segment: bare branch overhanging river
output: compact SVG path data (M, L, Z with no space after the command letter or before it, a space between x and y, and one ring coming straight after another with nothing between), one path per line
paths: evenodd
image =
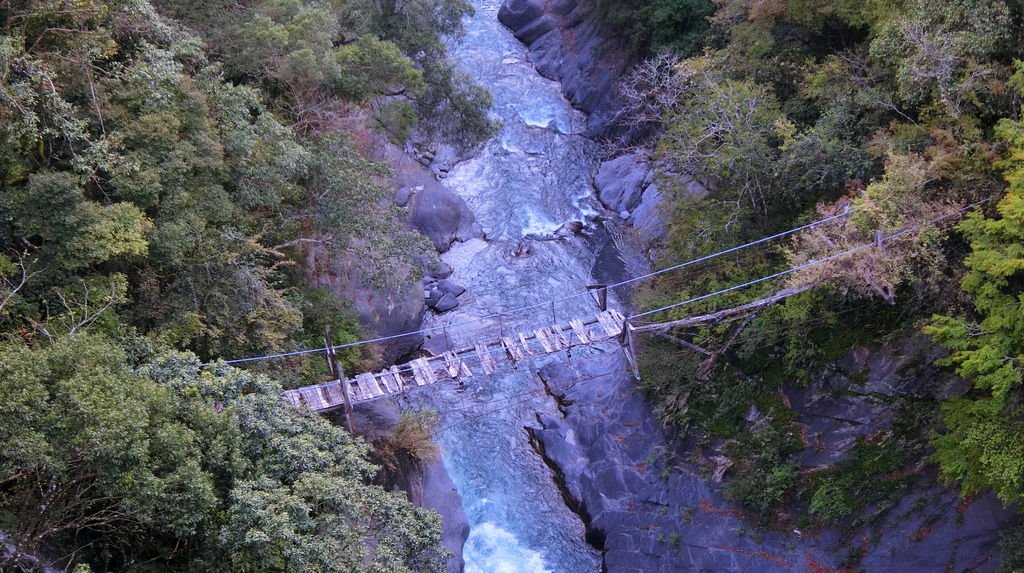
M492 116L502 122L502 130L472 159L457 166L444 183L466 200L487 237L457 244L442 258L454 269L453 280L469 289L457 310L427 319L425 327L461 322L576 292L590 285L598 251L607 240L592 222L597 214L591 178L600 151L597 145L582 135L586 119L566 102L557 83L541 77L529 63L526 49L496 19L501 0L475 0L476 14L466 21L466 36L450 50L456 66L493 94ZM471 530L464 552L468 573L539 572L577 573L600 570L600 554L585 542L583 523L565 504L549 470L531 447L524 427L536 424L537 414L557 415L557 406L535 374L544 361L536 361L507 374L473 378L463 390L445 384L431 400L442 415L440 441L446 465L460 493ZM590 297L581 297L532 312L504 318L500 326L492 318L480 324L517 330L594 314L596 309ZM563 224L572 221L587 222L586 236L543 240ZM444 334L453 348L475 342L472 330ZM613 351L607 347L557 354L553 360L584 360L588 353ZM434 346L446 344L435 337Z

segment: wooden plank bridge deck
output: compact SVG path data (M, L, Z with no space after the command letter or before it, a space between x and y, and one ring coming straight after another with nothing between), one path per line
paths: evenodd
M616 310L606 310L589 320L574 320L563 326L555 324L528 332L520 332L487 342L479 341L472 346L428 358L419 358L404 365L393 366L378 373L364 373L343 381L336 380L316 385L286 391L285 396L293 404L319 412L345 407L345 389L352 404L357 404L404 393L407 389L451 380L460 381L474 376L493 374L502 360L514 366L525 360L559 352L564 349L619 339L627 319Z

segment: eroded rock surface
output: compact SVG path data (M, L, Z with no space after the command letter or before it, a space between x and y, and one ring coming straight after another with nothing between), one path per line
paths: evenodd
M677 571L744 572L839 571L851 552L861 552L860 569L867 571L919 572L952 571L998 571L998 533L1017 519L990 494L964 503L955 492L926 479L913 495L904 497L873 526L847 537L834 528L820 532L791 532L757 531L748 515L722 498L716 485L685 459L686 451L666 439L634 384L621 374L625 369L621 352L613 347L606 352L594 351L581 360L574 360L575 372L562 363L553 364L540 371L549 389L564 406L564 417L542 417L531 433L547 463L558 471L558 481L572 506L587 523L587 539L604 551L604 568L611 572L673 572ZM868 387L891 386L894 382L884 356L863 356L874 369L867 382Z
M617 40L611 29L602 20L590 3L577 0L506 0L499 12L499 20L513 31L518 39L528 45L533 63L542 75L561 82L566 98L577 108L589 114L588 127L592 134L604 134L613 128L612 120L618 107L617 82L634 58L623 41Z
M481 230L465 201L438 181L438 174L446 172L460 159L451 146L441 146L439 153L441 163L428 163L431 167L426 167L406 150L392 144L382 142L378 149L379 159L388 163L394 171L393 185L396 190L395 203L410 208L410 222L416 229L429 238L439 253L445 253L455 241L464 241L483 235ZM436 156L430 152L431 161Z
M344 300L351 300L361 323L367 331L379 336L389 336L418 330L425 311L423 288L418 276L412 275L397 283L385 284L368 276L368 269L354 257L336 253L330 253L321 246L307 250L307 267L317 271L311 274L314 285L335 293ZM410 335L385 342L380 345L383 361L394 361L419 347L423 340L422 335Z
M602 163L594 179L594 186L600 200L607 208L615 212L626 216L640 205L643 192L652 182L652 173L645 154L641 152L636 152L623 155Z

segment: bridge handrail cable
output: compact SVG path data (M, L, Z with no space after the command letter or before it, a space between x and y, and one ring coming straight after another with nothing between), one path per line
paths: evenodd
M785 270L713 292L698 296L659 308L632 315L626 318L630 320L648 316L690 304L784 276L823 264L875 246L877 242L871 241L851 248L842 252L808 262ZM918 231L928 225L937 223L949 218L963 214L967 211L990 201L992 199L985 199L969 205L953 213L949 213L883 237L883 242L898 238L904 235Z
M336 350L370 344L395 340L406 337L429 333L462 326L472 325L488 319L503 317L573 299L591 294L589 289L562 297L479 317L475 319L444 325L434 326L398 334L379 337L331 346L243 358L222 361L226 364L236 364L320 353L330 349ZM722 256L788 236L848 216L853 210L847 210L841 213L833 215L778 233L661 269L636 277L608 285L604 288L612 289L647 280L653 277L698 264ZM215 361L205 365L215 364Z

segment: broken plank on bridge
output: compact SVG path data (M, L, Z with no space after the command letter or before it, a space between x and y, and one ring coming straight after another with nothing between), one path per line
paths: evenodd
M554 352L558 349L553 339L553 336L548 328L542 327L534 331L536 337L540 342L546 353L550 353Z
M525 356L521 349L518 347L513 339L509 337L502 337L501 342L502 345L505 350L506 354L512 363L515 364L523 360Z
M463 377L471 377L473 376L472 372L461 358L455 353L455 352L449 351L443 354L445 362L445 368L450 378L454 380L458 380Z
M554 324L549 328L552 334L552 338L558 348L570 348L572 344L571 338L566 335L558 324Z
M393 364L388 370L388 374L396 388L396 392L405 392L406 388L405 380L401 374L399 368Z
M495 364L485 343L480 342L475 343L475 351L484 373L487 375L493 374L496 370Z
M300 394L302 400L309 408L317 410L323 410L328 408L332 405L326 403L320 393L320 385L308 387L298 389L298 393Z
M527 341L528 337L525 333L520 332L518 335L521 345L522 349L526 355L533 356L534 354L530 348Z
M609 338L618 336L621 334L622 324L625 319L620 313L614 310L608 310L597 315L597 319L601 327Z
M334 380L322 385L321 391L327 403L333 406L344 404L344 399L342 381Z
M355 380L360 392L365 399L370 399L381 396L385 394L378 385L375 374L370 373L364 373L356 376Z
M385 394L391 394L399 392L398 388L395 384L390 372L388 369L384 369L379 373L375 375L379 385Z

